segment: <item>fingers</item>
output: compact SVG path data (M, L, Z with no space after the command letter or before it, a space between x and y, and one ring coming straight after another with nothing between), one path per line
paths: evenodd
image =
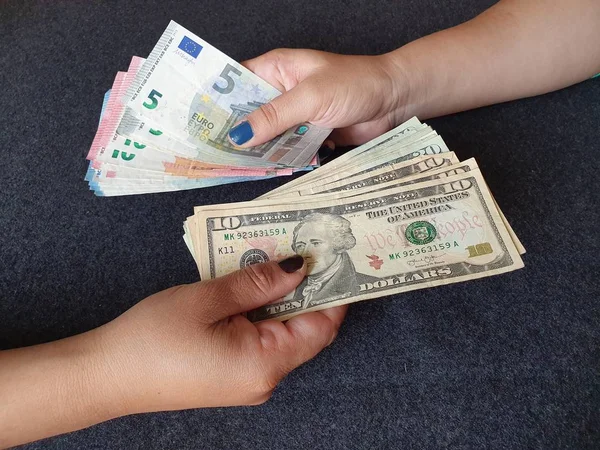
M245 120L231 129L229 133L229 139L236 146L245 148L260 145L276 137L293 127L316 119L326 101L323 97L331 90L323 86L323 81L311 78L320 68L325 67L332 55L313 50L281 49L276 49L255 58L241 63L246 67L284 93L269 103L262 106L248 115Z
M348 309L348 304L337 307L305 314L294 317L285 323L273 321L267 321L256 324L263 346L268 364L272 364L279 377L283 377L290 371L307 361L311 359L327 346L332 343L336 336Z
M243 269L225 276L200 284L200 301L204 309L203 313L212 320L217 321L233 315L252 310L275 300L279 299L292 292L304 278L306 271L306 264L301 256L297 255L278 263L274 261L266 263L250 265Z
M341 306L298 316L287 321L286 326L291 335L293 336L296 348L289 361L292 365L292 369L307 361L312 358L324 348L333 342L345 317L348 309L348 305Z
M334 140L330 139L326 139L323 143L323 145L327 147L331 150L335 150L336 146Z
M236 146L245 148L260 145L274 138L295 126L309 121L315 118L321 107L321 101L309 81L300 84L249 114L244 121L232 128L228 135L231 142Z
M303 49L291 49L279 48L268 52L259 56L241 63L247 68L276 88L281 92L289 90L311 74L315 69L324 64L327 58L326 53L318 51Z
M277 52L271 51L252 59L244 61L241 64L277 89L282 92L286 90L282 74L282 70L285 70L285 67L280 67L280 61L281 59Z
M382 118L367 122L355 124L350 126L334 130L330 136L330 138L334 140L337 146L350 146L361 145L382 134L390 130L395 125L385 118Z

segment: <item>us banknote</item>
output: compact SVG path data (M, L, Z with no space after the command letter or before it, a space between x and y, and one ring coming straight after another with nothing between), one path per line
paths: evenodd
M387 165L382 169L371 171L366 171L355 177L351 177L332 183L292 193L285 198L291 198L296 194L310 201L314 199L327 198L327 194L346 197L418 183L426 181L440 179L468 172L479 168L474 158L459 163L452 151L445 156L417 158L400 164ZM519 253L524 254L526 250L492 196L499 214Z
M347 152L330 162L320 170L298 179L293 180L278 188L274 189L263 196L259 197L259 199L267 195L271 197L279 196L284 192L288 192L300 189L301 186L310 186L321 180L325 180L336 173L341 171L343 176L348 176L355 175L356 167L367 165L373 159L379 156L381 151L389 146L396 144L397 148L401 149L423 139L427 139L435 135L431 128L421 124L417 118L413 117L390 131L352 150Z
M302 189L294 193L301 196L335 192L343 190L352 190L361 189L380 184L401 180L414 175L424 174L445 167L458 163L459 161L454 152L448 152L433 156L421 156L396 163L386 164L382 167L372 170L368 169L362 170L360 168L356 171L357 175L347 177L337 176L339 175L329 177L324 183ZM292 191L285 196L293 196Z
M292 201L296 204L335 199L363 194L376 190L382 190L423 181L427 181L457 174L477 167L474 160L452 166L450 165L458 160L452 151L442 158L436 157L419 157L396 166L390 167L389 171L394 175L388 176L380 171L373 172L370 179L361 181L361 186L356 185L353 181L349 181L347 185L338 182L338 189L331 189L327 192L316 194L304 191L290 191L287 197L274 196L272 197L268 194L262 197L263 203L276 207L280 204ZM190 225L194 228L194 217L189 217L184 223L184 233L183 238L189 250L197 263L199 263L191 236ZM237 207L252 206L254 201L237 203ZM434 167L441 168L448 167L446 171L438 170L428 170ZM194 212L200 211L203 207L195 207Z
M288 197L268 197L263 199L264 203L275 207L282 203L292 201L296 204L305 203L310 204L314 202L345 198L424 182L434 180L438 180L479 169L474 158L458 163L455 154L451 152L441 157L422 157L394 166L357 177L353 177L330 185L325 185L326 189L314 189L321 192L315 193L311 190L296 192ZM519 253L524 254L526 250L497 204L494 199L495 205L501 218ZM240 207L252 206L254 202L244 202L236 204ZM193 247L189 249L196 260ZM184 226L185 234L189 234L189 229ZM196 207L194 211L199 211L202 207ZM189 239L187 235L183 239Z
M405 291L474 279L506 272L523 267L520 256L501 218L478 169L441 179L349 197L301 203L273 204L276 200L257 201L252 205L218 205L199 208L191 222L196 229L190 235L199 263L202 278L214 278L254 263L285 258L296 253L305 257L308 265L308 276L295 291L279 301L250 313L249 317L254 321L272 318L284 320L297 314Z

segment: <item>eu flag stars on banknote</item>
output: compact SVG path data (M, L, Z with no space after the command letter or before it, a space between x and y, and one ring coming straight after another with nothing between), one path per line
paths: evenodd
M197 58L200 53L203 47L185 35L178 47L180 49L194 58Z
M175 22L171 22L147 58L133 57L128 70L117 74L102 112L100 123L87 157L91 162L85 179L98 196L124 195L190 189L288 175L300 170L310 170L318 166L317 151L331 130L303 124L260 146L245 150L235 146L227 139L228 131L249 113L280 95L279 91L241 65Z

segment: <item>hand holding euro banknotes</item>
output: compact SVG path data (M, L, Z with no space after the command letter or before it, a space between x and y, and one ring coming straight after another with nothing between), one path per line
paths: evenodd
M176 23L171 22L147 59L133 57L127 72L117 74L87 159L91 161L86 180L98 196L122 195L190 189L291 174L298 170L308 170L317 164L316 153L331 130L302 123L263 145L249 149L243 149L233 145L227 138L228 131L247 114L280 95L278 91L244 67Z
M252 201L232 204L198 206L184 224L184 238L203 279L218 277L253 264L302 254L308 266L308 277L288 296L247 314L253 322L273 318L284 320L298 314L392 294L500 274L523 267L523 247L494 200L474 159L460 162L436 132L415 118L318 168L316 153L331 131L305 122L262 145L247 149L238 148L227 139L228 132L249 113L279 95L279 91L178 24L172 21L147 59L134 57L127 72L118 74L105 104L99 128L89 153L90 167L86 178L98 196L121 195L191 189L291 174L299 170L315 170Z

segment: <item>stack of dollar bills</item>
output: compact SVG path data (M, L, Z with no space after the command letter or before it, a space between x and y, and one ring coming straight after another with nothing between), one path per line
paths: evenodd
M273 318L283 320L302 313L398 293L495 275L523 267L521 256L525 250L493 198L475 160L460 161L431 127L412 118L395 129L252 201L196 207L184 224L184 239L197 264L202 279L215 278L255 263L278 260L297 254L304 256L308 266L308 275L296 289L284 298L248 313L253 322Z
M317 152L331 130L317 127L311 124L300 124L267 143L248 149L239 148L228 141L228 132L250 112L280 95L279 91L247 69L177 23L171 22L146 60L134 56L127 71L116 74L112 88L106 95L98 129L87 157L90 162L85 179L98 196L111 196L190 189L293 174L297 170L310 170L318 165Z

